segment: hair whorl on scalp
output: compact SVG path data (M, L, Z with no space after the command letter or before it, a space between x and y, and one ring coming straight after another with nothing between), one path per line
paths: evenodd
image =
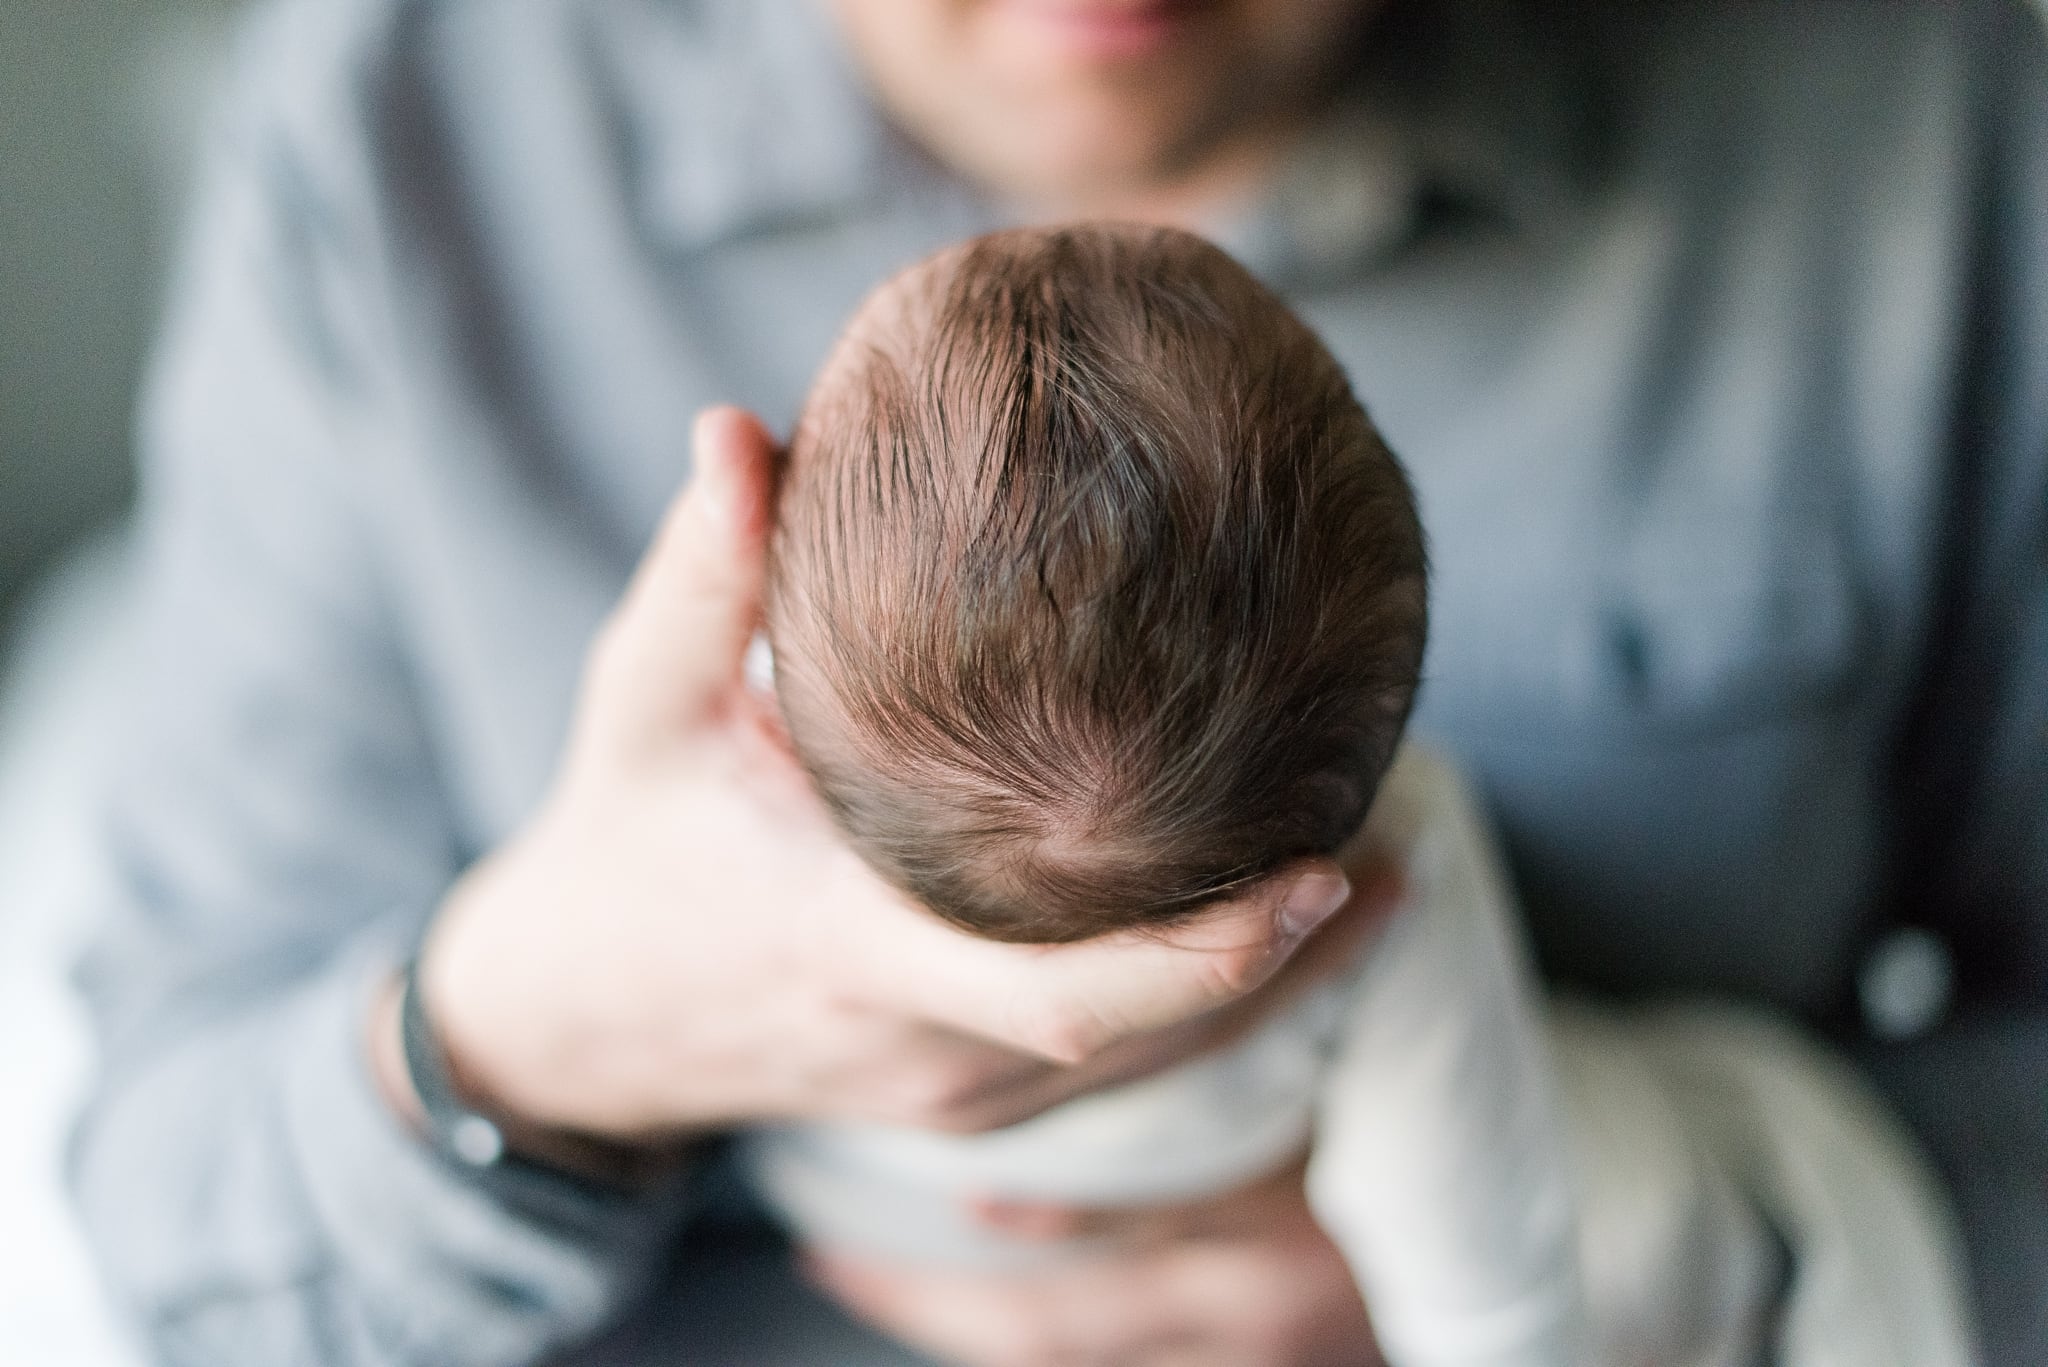
M780 501L768 605L782 705L798 752L850 840L887 877L957 925L998 938L1054 942L1180 919L1301 855L1333 851L1358 828L1400 733L1416 683L1424 635L1424 548L1409 489L1330 354L1286 308L1221 251L1186 233L1121 225L996 233L948 251L895 278L869 299L835 352L798 425Z

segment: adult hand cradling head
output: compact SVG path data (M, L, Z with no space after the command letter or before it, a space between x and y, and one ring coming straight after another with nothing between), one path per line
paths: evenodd
M1304 861L1169 936L1132 932L1059 947L993 944L956 931L911 905L845 849L742 678L741 659L757 620L775 460L769 437L753 419L730 409L707 412L697 426L697 473L593 650L571 742L551 798L532 822L456 887L424 951L422 991L459 1084L479 1109L505 1117L513 1137L539 1129L645 1140L768 1117L857 1117L958 1129L1004 1124L1209 1038L1187 1027L1258 991L1285 990L1273 976L1306 931L1354 900L1350 883L1331 861ZM1359 902L1385 902L1393 889L1370 882ZM401 1085L387 1041L385 1077Z

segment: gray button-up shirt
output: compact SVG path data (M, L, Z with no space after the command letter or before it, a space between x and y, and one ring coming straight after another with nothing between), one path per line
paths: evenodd
M80 1200L110 1274L165 1360L200 1363L519 1363L615 1317L686 1217L683 1197L527 1203L454 1172L387 1115L367 1080L358 1024L371 975L386 971L455 875L535 806L562 738L582 649L687 471L686 425L700 404L735 400L785 424L842 316L889 269L1008 215L909 147L876 116L824 21L798 0L303 0L272 9L248 32L143 421L146 646L107 826L108 920L84 971L106 1058L76 1152ZM1359 57L1354 87L1258 202L1213 231L1288 294L1328 339L1419 487L1436 563L1435 623L1418 729L1471 766L1498 814L1548 969L1596 990L1737 992L1822 1016L1840 1007L1873 930L1900 917L1933 927L1956 948L1967 1000L2048 1002L2048 73L2038 24L2018 3L1521 5L1396 3ZM2048 1067L2016 1048L1967 1098L1921 1086L1929 1108L1978 1116L1972 1173L2048 1166Z

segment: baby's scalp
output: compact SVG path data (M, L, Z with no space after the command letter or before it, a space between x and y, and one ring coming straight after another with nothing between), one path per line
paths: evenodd
M1302 855L1330 853L1356 830L1397 740L1415 685L1425 629L1423 544L1408 486L1325 348L1292 313L1221 251L1186 232L1093 224L992 234L947 249L887 281L860 307L822 369L793 437L773 547L768 612L783 708L797 751L853 845L889 879L959 926L999 938L1052 941L1180 920Z

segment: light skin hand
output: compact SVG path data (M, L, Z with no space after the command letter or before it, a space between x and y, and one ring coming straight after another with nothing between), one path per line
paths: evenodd
M1261 986L1221 1006L1170 1025L1136 1033L1112 1043L1081 1064L1061 1068L1030 1062L982 1105L967 1097L944 1129L983 1130L1011 1124L1072 1095L1149 1075L1185 1058L1224 1047L1254 1027L1314 983L1351 965L1363 943L1377 934L1406 893L1399 863L1370 849L1348 850L1342 858L1352 890L1350 901L1308 937Z
M881 881L840 841L763 701L744 682L741 660L759 620L776 453L761 425L736 409L711 409L696 428L696 473L590 652L572 733L550 794L529 823L463 877L444 902L421 953L420 985L460 1090L518 1135L530 1129L651 1143L768 1118L859 1118L958 1130L1007 1124L1113 1078L1157 1067L1251 1020L1300 975L1277 972L1310 931L1359 898L1334 860L1304 861L1171 935L1123 934L1068 946L995 945L952 930ZM369 1050L393 1104L411 1111L390 992L371 1011Z
M1348 1265L1310 1215L1302 1183L1305 1161L1235 1191L1181 1204L1133 1208L1086 1208L985 1197L971 1203L974 1217L994 1231L1023 1241L1091 1240L1114 1247L1046 1270L1020 1274L936 1271L811 1251L804 1264L819 1288L886 1334L962 1367L1074 1367L1096 1363L1132 1367L1384 1367ZM1091 1063L1097 1086L1143 1074L1185 1056L1222 1046L1314 981L1351 963L1363 942L1377 932L1405 892L1397 865L1363 843L1343 857L1357 891L1350 906L1323 927L1262 988L1215 1012L1114 1045Z
M805 1259L806 1272L820 1289L881 1330L945 1362L982 1367L1382 1367L1367 1313L1341 1255L1310 1216L1302 1186L1302 1163L1233 1192L1181 1205L1137 1210L1083 1210L989 1201L978 1210L985 1222L1021 1240L1096 1239L1114 1245L1093 1256L1060 1259L1042 1269L1018 1272L963 1272L878 1263L813 1251Z

